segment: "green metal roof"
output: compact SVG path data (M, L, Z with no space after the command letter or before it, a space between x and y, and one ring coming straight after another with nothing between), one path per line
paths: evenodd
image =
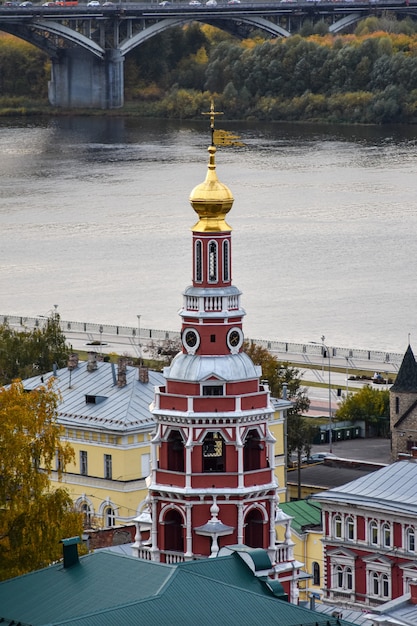
M10 624L12 620L23 625L41 626L66 624L76 626L108 626L138 624L173 626L212 626L216 623L227 623L231 626L257 625L262 622L278 626L337 626L353 626L348 622L334 619L275 598L262 581L257 579L238 554L175 565L166 565L120 555L106 550L101 550L82 557L78 564L66 569L60 563L27 575L15 578L0 584L0 622Z
M308 529L316 527L321 527L322 523L321 510L321 505L318 503L312 503L308 500L300 500L284 503L280 503L280 507L284 513L292 517L291 526L296 533L300 535L304 533Z

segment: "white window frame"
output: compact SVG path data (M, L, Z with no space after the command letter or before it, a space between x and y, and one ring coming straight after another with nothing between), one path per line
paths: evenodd
M375 520L370 520L368 524L368 530L369 534L368 539L368 544L375 547L380 545L380 530L378 522Z
M354 542L356 538L356 526L355 521L353 517L349 515L349 516L346 517L345 524L345 540L347 541Z
M222 256L223 264L222 262L223 276L223 282L230 282L230 240L224 240L222 246Z
M343 522L342 517L340 514L336 514L333 519L333 534L335 539L343 539Z
M104 510L103 514L104 520L103 519L105 528L110 528L115 526L116 518L116 514L114 509L109 505L107 505Z
M415 553L416 549L416 532L414 527L410 526L405 529L405 539L404 546L406 551L408 552Z
M353 592L354 584L353 567L349 565L338 563L334 563L336 564L332 564L332 589L336 591L342 591Z
M203 282L203 245L201 240L196 240L195 243L195 281L200 283Z
M392 544L392 528L390 523L386 522L382 525L381 533L382 545L385 548L391 548Z

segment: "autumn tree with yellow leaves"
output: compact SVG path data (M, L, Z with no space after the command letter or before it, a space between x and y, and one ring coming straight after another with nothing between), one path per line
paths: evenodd
M49 478L52 471L58 466L61 473L67 463L74 458L74 452L70 445L60 440L61 428L57 420L57 408L60 395L53 389L53 380L46 385L27 393L21 382L14 382L7 388L0 389L0 581L42 567L62 558L61 539L82 534L82 516L74 510L70 496L64 488L52 489Z

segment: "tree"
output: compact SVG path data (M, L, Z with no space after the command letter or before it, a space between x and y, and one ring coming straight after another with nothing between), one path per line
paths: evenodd
M26 393L21 382L13 382L9 388L0 389L0 580L8 578L43 567L61 558L62 550L59 541L66 537L82 534L82 515L73 510L71 498L63 487L52 491L49 476L58 458L59 476L68 462L74 458L74 452L70 445L60 441L61 428L57 421L58 394L53 390L53 382L49 381L47 385Z
M376 389L368 385L366 385L357 392L348 394L341 402L335 414L336 419L340 420L359 421L364 421L368 432L371 424L377 426L382 418L389 419L389 390L384 390Z
M304 451L308 456L317 428L313 426L302 415L309 409L310 401L306 394L306 388L301 387L301 379L300 370L286 363L282 363L266 349L254 342L244 344L244 349L256 365L261 365L263 378L267 380L272 396L279 398L283 396L284 384L287 389L287 398L293 403L291 408L287 410L287 453L288 459L294 451L298 456L298 468L301 464L301 456Z
M55 312L40 326L31 331L17 331L11 328L7 323L0 326L0 384L8 384L17 378L22 379L50 371L55 363L59 367L65 366L70 349L60 328L60 316Z

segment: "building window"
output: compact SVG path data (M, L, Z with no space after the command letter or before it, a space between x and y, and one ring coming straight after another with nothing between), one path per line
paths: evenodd
M230 279L230 274L229 247L229 241L224 241L223 244L223 281L227 283Z
M224 390L223 385L204 385L202 389L203 393L203 396L221 396L224 394Z
M196 241L195 248L195 278L196 282L201 282L202 280L202 245L201 241Z
M414 529L410 527L411 528L407 528L406 533L406 547L407 551L411 552L415 552L415 533Z
M391 528L389 524L385 523L382 527L382 537L383 545L386 549L391 547Z
M399 413L400 405L399 401L399 397L397 397L399 396L395 397L395 413L397 414Z
M104 458L104 478L108 479L112 479L112 456L105 453Z
M209 252L208 261L208 276L209 282L217 282L218 279L217 274L218 270L217 265L217 244L215 241L211 241L208 248Z
M334 534L335 538L340 539L342 539L342 520L340 515L336 515L334 519Z
M351 591L353 588L353 575L352 568L348 566L337 565L334 570L333 583L333 587L339 590L347 590Z
M379 572L371 572L369 580L369 595L376 597L385 599L385 600L390 598L390 582L389 578L387 574L383 574Z
M55 456L55 464L56 470L57 472L61 472L63 471L63 467L62 458L57 449ZM36 465L34 466L37 468L39 468L39 460L38 460Z
M355 526L354 521L352 517L348 517L346 520L346 539L349 541L354 541L355 537Z
M148 477L150 473L150 453L146 453L141 455L141 477Z
M385 573L382 577L382 595L384 598L388 598L390 597L389 584L389 579L387 575Z
M369 525L369 542L370 544L375 546L379 545L379 532L378 525L376 521L371 521Z
M88 474L87 457L87 451L80 450L80 474L82 475L86 475Z
M107 507L104 511L104 524L107 528L115 526L115 513L112 507Z
M320 585L320 567L319 563L315 562L314 561L312 565L313 585Z

